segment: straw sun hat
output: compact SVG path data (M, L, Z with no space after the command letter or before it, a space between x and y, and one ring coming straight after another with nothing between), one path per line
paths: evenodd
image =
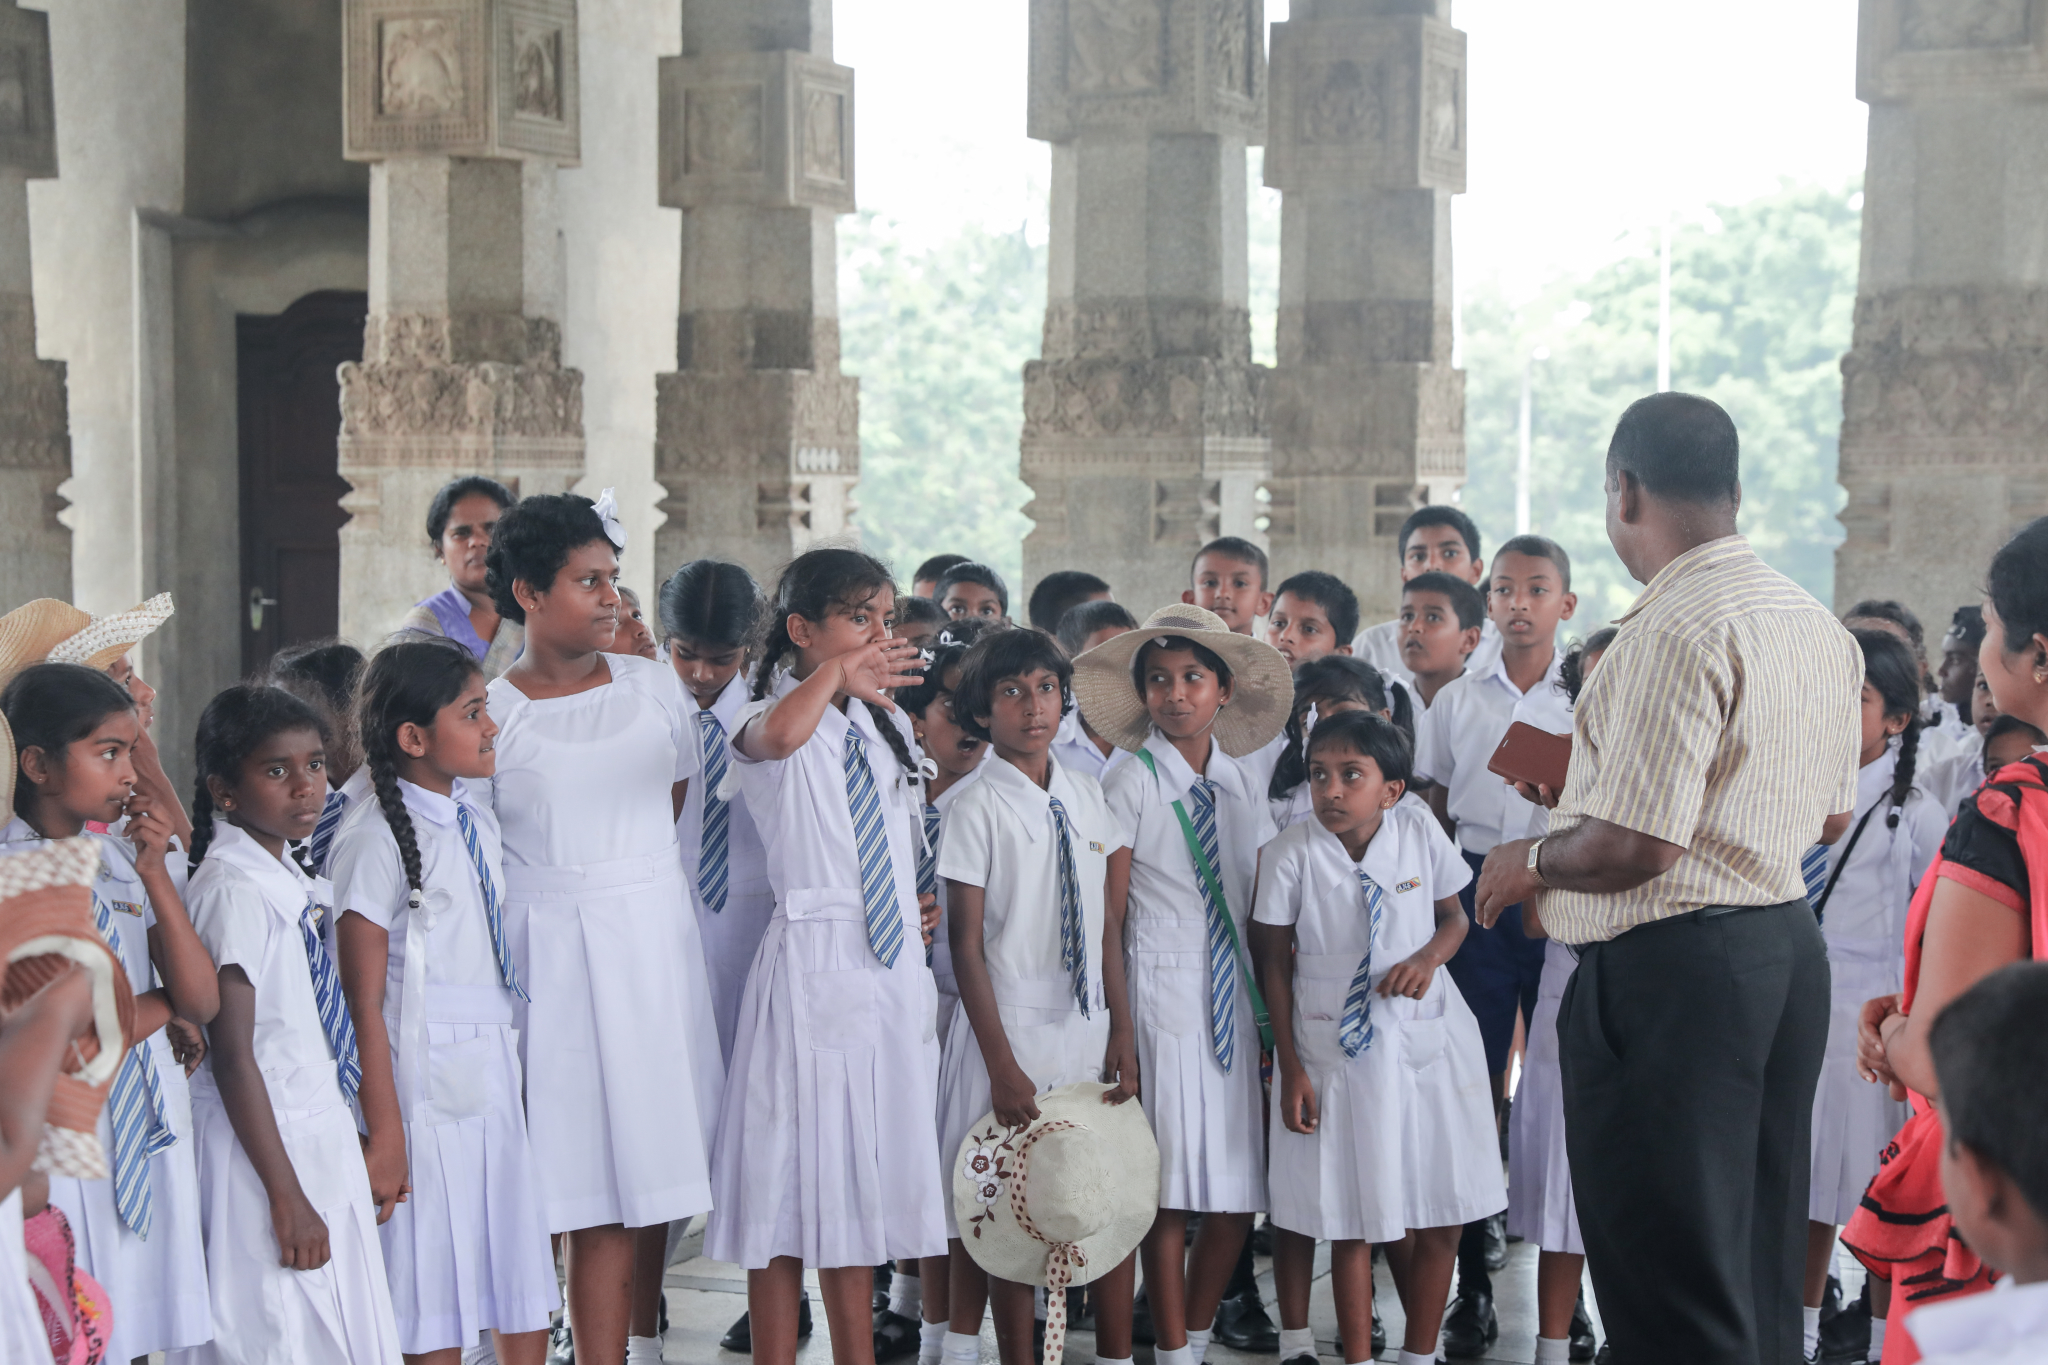
M28 666L44 662L73 663L103 671L145 639L173 614L172 595L164 592L128 610L96 617L64 601L46 598L31 601L0 617L0 689ZM0 718L0 762L4 762L4 772L0 772L0 811L11 811L17 764L13 736Z
M954 1203L963 1243L975 1261L992 1276L1048 1289L1044 1365L1061 1365L1065 1329L1065 1288L1098 1280L1129 1257L1153 1225L1158 1205L1160 1160L1151 1128L1137 1100L1109 1106L1100 1099L1111 1087L1083 1081L1037 1097L1040 1119L1017 1129L998 1124L991 1112L973 1125L962 1144L953 1174Z
M1293 704L1293 680L1285 659L1271 645L1231 631L1218 615L1197 606L1176 603L1155 610L1141 628L1119 634L1075 658L1072 687L1077 702L1090 727L1120 748L1134 752L1143 746L1152 729L1149 712L1133 678L1133 661L1150 640L1170 635L1192 640L1219 656L1231 669L1233 684L1230 700L1217 714L1213 734L1224 753L1237 758L1257 751L1282 732Z

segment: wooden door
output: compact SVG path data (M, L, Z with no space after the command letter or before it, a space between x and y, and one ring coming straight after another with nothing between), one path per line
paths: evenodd
M344 361L360 361L367 301L362 293L333 291L308 294L275 316L242 315L237 317L241 587L238 605L244 671L255 674L281 647L334 635L338 627L339 529L347 518L339 503L349 487L336 471L339 420L337 366Z

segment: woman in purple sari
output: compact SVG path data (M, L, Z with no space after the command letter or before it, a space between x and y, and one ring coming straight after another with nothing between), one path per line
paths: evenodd
M430 542L450 573L450 586L416 604L392 637L393 641L439 636L461 643L476 657L487 681L496 679L521 655L525 628L519 623L501 619L485 583L485 563L498 519L517 500L507 488L486 476L465 476L444 486L431 502L425 527Z

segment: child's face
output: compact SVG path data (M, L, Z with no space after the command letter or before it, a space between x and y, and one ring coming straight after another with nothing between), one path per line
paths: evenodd
M1859 766L1867 766L1882 757L1891 737L1902 732L1910 720L1909 716L1897 713L1886 715L1883 695L1867 681L1862 687L1860 699L1860 749Z
M653 633L645 621L643 611L635 600L623 596L614 652L633 654L650 659L659 659L659 654Z
M982 584L966 581L957 581L948 586L939 606L953 619L975 618L991 621L1004 620L1005 612L1001 599L994 590Z
M1044 754L1056 734L1062 714L1063 692L1058 675L1041 667L1023 675L998 679L991 692L991 714L976 718L991 733L998 756L1008 761L1033 760Z
M610 543L601 538L574 548L549 587L539 592L523 580L516 581L513 589L526 613L528 634L564 652L584 654L616 650L622 598L617 590L618 558Z
M820 662L890 637L895 598L893 587L885 584L856 602L832 605L821 620L813 621L794 613L788 617L786 625L792 641L797 646L805 675Z
M1225 682L1190 649L1153 648L1148 651L1143 674L1145 702L1153 724L1173 740L1194 740L1208 733L1219 710L1230 698L1231 685Z
M139 724L142 730L147 731L153 722L153 706L157 693L136 670L129 655L125 654L105 669L107 674L126 689L136 705Z
M1987 732L2001 713L1991 692L1987 677L1980 671L1975 680L1972 690L1972 718L1974 726L1982 733Z
M1503 648L1542 652L1553 648L1558 624L1575 614L1576 595L1565 590L1557 567L1550 559L1514 553L1496 555L1490 584L1489 611L1503 638Z
M743 647L710 645L681 637L672 637L668 640L670 665L679 679L700 708L710 708L746 663L747 652Z
M1404 666L1419 677L1454 674L1463 667L1465 658L1478 646L1481 627L1461 628L1453 603L1441 592L1412 592L1404 594L1400 616L1400 647Z
M1308 759L1308 778L1315 817L1326 829L1339 836L1369 834L1376 830L1385 812L1400 800L1406 784L1386 781L1375 759L1359 753L1349 745L1332 743L1311 749Z
M1263 576L1255 563L1216 554L1202 554L1195 560L1192 574L1193 588L1183 594L1183 600L1216 613L1235 634L1251 634L1253 619L1266 614L1272 605L1272 595L1264 591Z
M953 711L953 697L960 678L960 670L956 665L943 675L942 688L928 705L923 715L912 717L913 734L926 755L950 778L959 778L972 771L981 762L986 743L961 729Z
M473 493L458 500L452 507L436 551L448 568L453 586L466 593L486 592L486 559L496 527L504 511L493 497L481 493Z
M1328 655L1351 653L1350 641L1337 639L1324 608L1319 604L1302 598L1291 592L1283 592L1274 600L1268 620L1268 641L1286 660L1290 668Z
M1989 775L2011 764L2025 760L2033 754L2034 748L2029 737L2023 732L2012 731L1999 736L1996 740L1987 742L1984 749L1983 764L1985 773Z
M1937 676L1940 693L1945 702L1960 709L1968 709L1979 669L1976 650L1951 631L1943 637L1942 658Z
M112 823L120 819L137 781L131 755L143 732L135 711L119 710L101 717L89 734L51 755L39 748L25 749L20 756L21 777L34 788L39 829L51 838L53 829L75 834L85 821Z
M1084 640L1081 652L1085 653L1106 641L1126 632L1130 628L1117 626L1107 626L1092 633Z
M1460 532L1450 525L1416 526L1410 533L1403 547L1401 575L1404 583L1427 572L1446 572L1478 586L1484 577L1485 562L1474 557Z
M327 788L325 745L318 731L311 729L290 729L267 737L240 767L231 784L216 776L208 780L214 803L230 821L259 839L281 856L281 841L309 839L322 812Z
M439 710L430 727L400 726L397 738L400 751L446 777L470 780L487 780L495 775L495 738L500 729L487 712L484 678L480 672L471 675L457 699Z

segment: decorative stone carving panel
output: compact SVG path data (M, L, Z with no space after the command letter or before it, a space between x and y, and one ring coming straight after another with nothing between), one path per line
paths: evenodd
M411 154L548 159L573 165L581 158L575 0L344 0L345 156L359 161Z
M19 168L30 178L54 178L58 173L55 139L47 12L0 6L0 165Z
M1858 97L1872 103L1904 101L1924 93L2048 92L2048 0L1862 0L1859 26Z
M1419 14L1333 20L1294 20L1274 26L1271 64L1272 106L1265 162L1265 183L1284 190L1331 184L1387 189L1428 188L1463 192L1467 174L1466 46L1464 33L1439 20Z
M1264 130L1265 81L1263 0L1031 0L1028 134L1035 139L1062 143L1091 128L1164 132L1236 132L1256 144Z
M2048 289L1904 289L1857 299L1853 350L1843 359L1844 413L1842 464L1845 473L1872 468L1904 469L1980 463L2048 466Z
M660 65L660 203L685 209L723 203L767 207L818 207L846 213L854 209L854 90L852 69L796 50L663 58Z
M1030 361L1025 366L1023 442L1027 445L1044 440L1161 437L1257 437L1263 434L1261 404L1266 368L1183 357L1145 362L1090 360L1064 362Z

